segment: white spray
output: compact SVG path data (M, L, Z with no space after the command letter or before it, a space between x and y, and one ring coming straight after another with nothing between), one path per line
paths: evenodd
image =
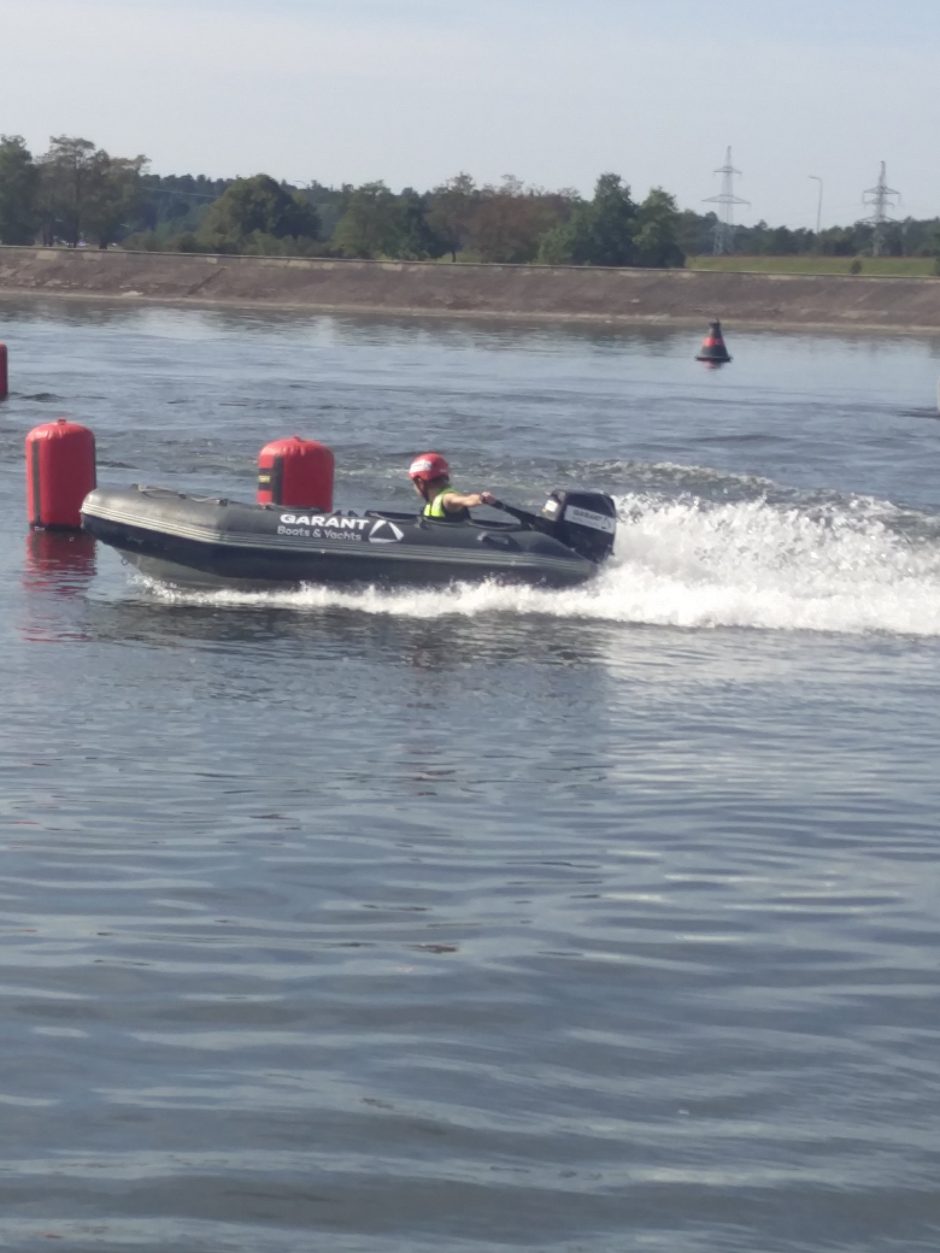
M486 583L431 591L345 590L308 586L296 590L261 593L186 593L153 585L153 594L177 601L318 610L337 606L366 613L430 619L456 615L512 614L700 628L731 627L859 633L876 632L929 636L940 635L940 540L935 533L912 538L888 524L895 510L881 502L854 500L812 510L759 500L715 505L689 498L669 502L637 494L618 498L621 519L615 556L597 579L577 590L551 591Z

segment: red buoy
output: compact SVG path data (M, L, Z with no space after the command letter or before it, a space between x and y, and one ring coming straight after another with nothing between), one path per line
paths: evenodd
M704 339L700 350L696 357L698 361L714 365L726 363L731 361L731 357L727 350L722 334L720 322L716 319L709 322L709 331Z
M26 438L27 509L30 526L37 527L78 530L81 526L80 508L84 498L96 485L95 442L94 435L88 428L61 418L56 421L40 425L29 432Z
M0 343L0 400L6 399L8 393L8 356L6 344Z
M334 458L332 451L321 443L294 436L269 443L259 452L257 500L259 504L275 504L331 511L333 499Z

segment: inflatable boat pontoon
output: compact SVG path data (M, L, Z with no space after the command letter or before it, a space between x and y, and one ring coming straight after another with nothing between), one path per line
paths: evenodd
M617 512L610 496L592 491L552 492L539 515L501 506L515 521L438 521L400 512L368 511L362 514L195 497L164 488L136 485L126 488L96 488L85 497L81 510L83 529L113 548L148 577L184 586L260 588L308 583L421 587L487 579L557 588L580 584L592 577L613 549Z

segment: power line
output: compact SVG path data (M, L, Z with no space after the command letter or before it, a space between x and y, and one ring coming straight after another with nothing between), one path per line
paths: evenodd
M880 172L878 182L876 186L863 192L863 204L874 209L872 215L862 221L873 226L872 247L872 256L880 256L884 241L884 228L886 223L894 220L887 211L889 207L894 207L890 199L897 196L900 201L900 192L886 186L885 163L883 160L880 164Z
M733 180L735 175L741 175L741 171L732 166L731 147L726 148L725 164L713 172L722 175L721 192L716 196L704 198L704 202L718 204L721 208L721 213L715 225L713 251L715 255L730 253L733 249L734 228L733 209L734 205L746 205L750 202L735 195L733 189Z

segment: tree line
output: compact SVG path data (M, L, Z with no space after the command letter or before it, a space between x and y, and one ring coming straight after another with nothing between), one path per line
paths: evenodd
M682 267L687 256L711 253L718 223L715 214L679 210L673 195L658 187L637 203L620 174L601 173L589 200L570 188L554 191L527 186L513 176L481 186L463 172L427 192L407 188L396 194L381 181L331 188L314 181L300 188L264 175L233 179L151 174L146 156L114 157L84 138L52 136L48 151L35 159L20 136L0 135L0 242L168 251L424 260L446 258L489 262L621 266ZM863 222L819 232L768 226L764 221L735 231L735 252L747 255L793 255L804 253L850 256L872 251L872 226ZM940 251L940 221L908 221L883 227L880 251L890 255L937 255Z

